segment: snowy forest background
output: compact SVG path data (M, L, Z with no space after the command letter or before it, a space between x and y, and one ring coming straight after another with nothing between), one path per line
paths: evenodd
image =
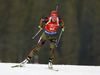
M57 64L63 64L90 65L100 65L100 0L0 0L0 61L3 62L20 62L24 60L30 52L37 44L37 42L43 31L33 40L32 41L32 36L34 36L39 29L38 28L38 27L40 23L40 19L45 17L49 17L52 10L55 10L57 2L60 6L59 5L58 13L59 17L63 19L65 23L65 31L64 31L59 44L55 51L55 58L54 63ZM38 53L38 60L37 58L38 63L44 64L48 63L49 49L49 42L47 42ZM34 63L34 57L33 60L30 62Z

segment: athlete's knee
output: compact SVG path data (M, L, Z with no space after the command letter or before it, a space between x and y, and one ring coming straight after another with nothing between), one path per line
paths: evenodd
M42 39L42 38L41 36L38 42L39 45L43 45L45 43Z
M52 48L50 48L49 58L52 59L54 59L54 53L55 55L54 50L53 48Z
M44 42L42 40L38 41L39 46L40 45L42 45L46 42Z
M50 48L50 53L51 51L54 55L54 49L52 48Z
M50 39L51 43L54 44L55 44L57 40L55 39Z

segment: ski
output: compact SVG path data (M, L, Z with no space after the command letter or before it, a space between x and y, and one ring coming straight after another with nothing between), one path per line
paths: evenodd
M19 67L23 67L20 63L19 65L11 66L11 68Z
M24 65L28 63L28 58L23 61L18 65L12 66L12 68L19 67L24 67Z
M48 68L49 70L58 71L60 71L58 69Z

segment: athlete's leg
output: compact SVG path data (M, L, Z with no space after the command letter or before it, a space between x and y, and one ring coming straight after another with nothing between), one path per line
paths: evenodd
M56 35L54 38L50 38L50 48L49 59L48 68L52 69L53 68L52 63L54 59L54 57L55 51L54 53L55 47L56 39Z
M30 53L27 57L31 58L32 57L38 52L47 40L47 35L46 37L45 33L43 33L38 42L38 44Z
M32 57L41 49L42 45L46 42L47 38L47 36L43 33L38 42L37 48L36 46L30 53L25 60L21 62L20 66L23 66L28 63L29 59L30 61Z
M55 51L54 53L55 48L55 44L57 39L57 35L53 35L52 38L51 36L49 42L50 40L50 51L49 56L49 60L54 60L54 55Z

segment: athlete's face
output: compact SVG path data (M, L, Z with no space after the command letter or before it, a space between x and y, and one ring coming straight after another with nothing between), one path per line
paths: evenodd
M55 15L50 18L52 18L52 22L56 22L57 18L57 16Z

